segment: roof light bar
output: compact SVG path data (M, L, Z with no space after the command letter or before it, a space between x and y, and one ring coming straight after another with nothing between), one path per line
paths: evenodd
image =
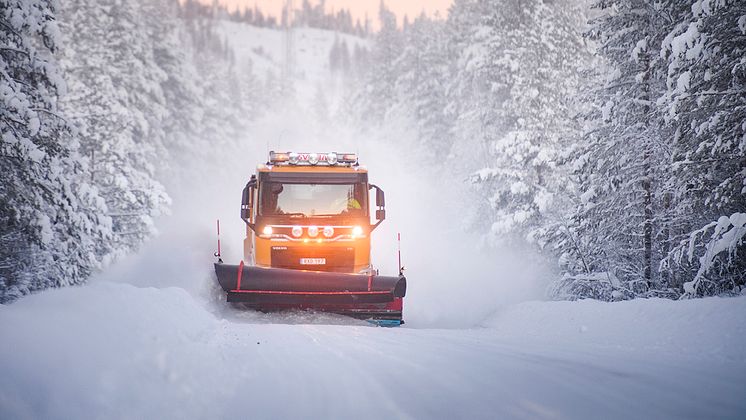
M279 165L283 164L303 166L311 166L324 165L328 166L341 165L350 165L357 164L358 160L357 154L351 153L339 153L335 152L321 153L316 152L310 153L288 152L276 152L272 151L269 156L269 160L268 164Z
M270 153L269 162L273 164L284 163L288 162L292 159L288 153L283 153L271 151Z

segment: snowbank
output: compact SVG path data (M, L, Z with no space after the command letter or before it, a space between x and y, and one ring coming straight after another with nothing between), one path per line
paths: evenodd
M89 286L54 290L31 296L0 309L0 418L217 418L234 417L285 418L561 418L739 418L746 409L742 391L746 385L746 298L693 300L681 302L650 300L614 303L590 302L530 302L507 307L483 323L485 327L460 330L402 328L384 329L353 322L349 325L314 325L309 321L336 324L335 318L243 314L229 308L217 313L182 289L171 287L161 289L100 281Z
M169 407L174 418L192 415L187 396L198 390L192 387L201 385L185 378L208 375L204 361L214 356L203 345L217 328L218 321L198 306L184 290L173 288L168 289L138 288L126 284L99 283L88 286L54 290L28 297L12 305L0 307L0 357L2 364L0 379L0 418L103 418L148 417L165 401L188 400ZM173 369L186 363L190 369Z
M482 324L504 338L546 342L582 347L591 346L617 349L621 351L649 352L667 358L672 351L679 357L731 361L746 364L746 295L735 298L711 298L677 301L662 299L641 299L611 303L590 300L551 302L527 302L506 307L499 311Z

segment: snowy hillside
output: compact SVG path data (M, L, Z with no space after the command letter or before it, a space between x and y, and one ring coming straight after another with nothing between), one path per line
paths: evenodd
M351 52L356 48L370 48L370 42L352 35L313 28L302 27L292 30L293 48L296 64L293 76L299 99L310 106L317 86L327 87L332 81L332 75L330 71L330 54L335 43L344 43ZM283 70L284 54L286 35L282 30L264 28L228 21L221 21L217 27L217 32L226 40L235 53L239 68L250 59L254 73L261 78L265 78L270 74L279 78Z

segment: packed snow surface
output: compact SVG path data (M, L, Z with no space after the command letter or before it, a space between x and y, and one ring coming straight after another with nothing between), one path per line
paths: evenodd
M0 309L0 413L2 418L544 418L741 418L746 411L746 297L679 302L644 300L608 304L591 301L567 302L527 302L508 306L473 328L451 329L405 327L394 329L379 328L341 317L309 314L260 315L227 308L212 312L182 289L140 287L101 280L88 286L56 290L32 296Z

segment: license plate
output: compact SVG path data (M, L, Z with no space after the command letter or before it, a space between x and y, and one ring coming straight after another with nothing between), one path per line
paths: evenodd
M303 265L325 265L326 263L326 259L324 258L301 258L300 260L300 264Z

